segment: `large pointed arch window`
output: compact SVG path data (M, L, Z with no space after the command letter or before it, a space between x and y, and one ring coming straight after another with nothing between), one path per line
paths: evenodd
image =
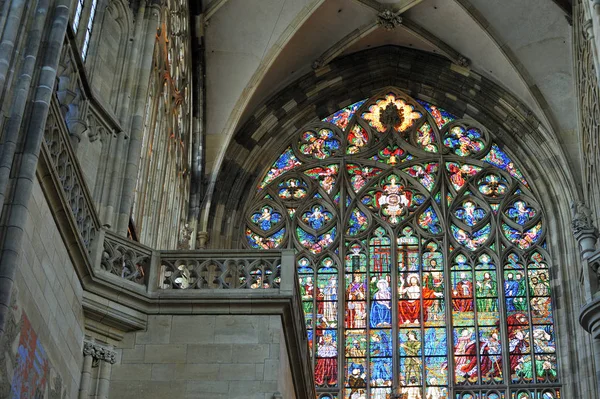
M249 248L296 248L297 266L317 388L323 398L482 399L556 399L560 398L546 231L542 209L523 173L483 126L472 120L459 119L444 110L391 89L372 98L352 104L321 121L307 125L290 142L257 184L257 191L247 208L244 241Z

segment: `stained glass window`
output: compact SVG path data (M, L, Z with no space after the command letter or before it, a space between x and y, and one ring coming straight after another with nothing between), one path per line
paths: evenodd
M523 173L485 127L472 120L461 119L432 104L413 99L398 91L392 90L351 105L320 121L303 127L257 183L257 193L248 208L243 240L252 248L295 248L305 319L319 397L401 399L556 399L560 397L550 279L550 265L543 212Z
M87 24L86 31L81 55L84 62L88 53L95 18L97 6L97 0L92 0L91 8Z
M73 19L72 28L74 32L77 32L79 25L83 9L84 4L84 0L77 0L77 3L75 13Z

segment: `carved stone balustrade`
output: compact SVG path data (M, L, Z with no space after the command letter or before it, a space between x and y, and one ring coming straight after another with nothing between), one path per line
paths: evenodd
M54 99L51 104L50 112L47 121L41 153L42 163L41 168L45 176L50 178L57 189L59 200L64 203L71 213L71 221L79 235L81 245L89 252L93 241L100 228L100 223L80 167L70 142L66 125L59 108L58 100Z
M118 276L126 280L146 286L149 267L152 256L152 251L148 248L144 246L126 239L115 234L107 231L105 235L100 263L101 269Z
M260 289L279 288L281 280L281 251L247 252L243 253L233 252L182 252L162 252L158 286L161 289Z

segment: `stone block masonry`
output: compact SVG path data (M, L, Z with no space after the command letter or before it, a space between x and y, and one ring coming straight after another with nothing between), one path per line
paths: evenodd
M112 368L110 397L115 399L136 397L153 398L243 399L270 399L278 392L286 398L295 398L291 369L286 348L281 317L277 315L161 315L149 316L147 331L128 333L117 350L117 362Z

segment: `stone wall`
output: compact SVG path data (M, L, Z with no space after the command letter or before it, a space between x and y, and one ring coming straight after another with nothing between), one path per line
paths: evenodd
M112 367L111 382L111 399L139 397L148 398L191 398L214 399L234 398L255 399L271 399L276 392L280 392L284 398L295 398L294 389L280 316L254 315L194 315L190 316L149 316L147 331L127 334L117 350L117 363Z
M11 397L71 398L77 395L81 373L84 320L82 305L82 287L71 262L38 181L36 180L28 208L20 263L17 271L6 333L0 341L0 398L8 397L12 385Z

